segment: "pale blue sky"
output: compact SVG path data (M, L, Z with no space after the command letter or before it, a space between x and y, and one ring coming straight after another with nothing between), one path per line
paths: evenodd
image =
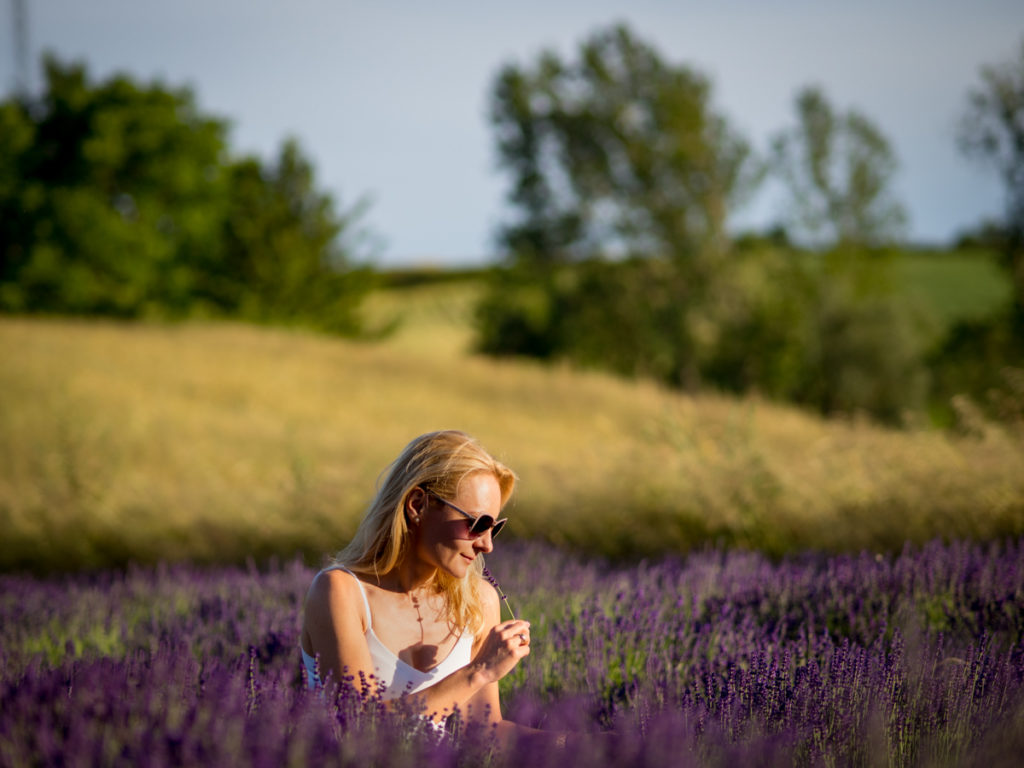
M355 2L344 0L28 0L32 51L51 50L63 58L85 59L95 77L119 70L194 88L202 109L231 119L233 147L269 155L286 135L296 135L316 165L320 181L344 205L365 194L373 200L365 222L380 238L377 263L479 263L493 257L493 231L503 215L505 180L496 170L487 113L488 90L495 72L504 61L528 62L545 46L571 56L578 42L598 27L623 20L671 61L687 63L713 79L715 103L759 150L766 148L769 135L791 122L793 94L804 84L820 84L837 108L856 107L875 121L891 141L901 163L896 190L909 209L911 238L938 242L1002 208L997 178L964 160L955 147L956 122L981 66L1013 56L1024 37L1024 4L1017 0L862 0L856 3L827 0L721 0L717 2L576 0L493 3L456 0ZM0 84L8 91L14 81L10 0L0 19ZM775 217L774 203L768 190L737 216L741 223L763 224Z

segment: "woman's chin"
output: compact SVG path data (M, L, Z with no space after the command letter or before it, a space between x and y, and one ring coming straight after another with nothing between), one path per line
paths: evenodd
M456 578L461 578L465 576L472 566L472 560L460 554L450 563L446 569Z

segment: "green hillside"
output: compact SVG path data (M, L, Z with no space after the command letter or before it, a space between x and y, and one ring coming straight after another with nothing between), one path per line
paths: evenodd
M975 320L991 314L1007 303L1011 297L1010 282L997 266L995 255L988 251L965 250L950 252L904 252L896 259L894 270L898 287L930 310L944 326L960 320Z

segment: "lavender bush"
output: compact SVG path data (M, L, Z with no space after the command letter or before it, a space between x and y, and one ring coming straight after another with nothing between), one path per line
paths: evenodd
M45 580L0 576L0 765L356 765L437 766L588 763L611 765L1013 765L1024 748L1024 540L985 545L936 543L895 556L807 556L773 563L753 553L714 551L627 567L578 561L545 546L514 545L495 553L487 563L523 617L532 621L532 654L501 685L506 717L531 725L577 732L564 752L504 753L493 750L488 733L469 728L441 741L413 725L415 720L342 688L330 696L304 690L298 651L301 598L314 572L298 562L245 569L168 566Z

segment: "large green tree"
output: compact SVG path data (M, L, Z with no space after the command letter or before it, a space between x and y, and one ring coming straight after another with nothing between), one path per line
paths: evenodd
M804 302L798 372L791 380L790 397L827 413L861 410L895 423L923 404L928 378L925 364L929 326L927 315L894 291L889 275L893 244L902 236L908 215L892 189L898 161L887 139L873 121L857 110L838 111L818 87L805 87L795 97L796 124L777 133L772 144L772 167L788 192L784 214L795 241L824 253L824 258L799 257L792 267L803 274L800 283L809 288L800 299Z
M497 75L492 96L492 116L500 163L510 177L513 218L499 233L509 266L481 306L481 347L489 352L559 355L690 385L696 382L701 347L710 341L703 320L723 268L727 214L751 190L756 180L748 145L712 107L708 79L687 67L666 62L657 51L622 25L598 31L582 43L575 58L566 61L553 52L543 53L532 66L507 65ZM600 308L594 304L598 295L608 298Z
M244 318L260 322L301 322L313 315L320 327L341 333L358 330L358 298L366 284L364 271L356 269L341 246L340 235L352 222L336 213L333 198L316 189L314 169L294 140L284 142L274 163L268 165L253 157L234 162L228 170L228 204L224 221L221 261L204 282L211 298L219 305L236 310Z
M549 263L611 254L696 260L714 251L724 234L726 218L734 202L752 189L748 146L710 105L711 88L705 77L684 66L670 64L623 25L597 32L583 43L575 60L565 61L552 52L543 53L534 67L506 66L498 75L492 96L492 119L497 135L500 162L513 179L510 197L518 219L503 229L500 240L516 257Z
M189 302L193 279L192 264L215 248L223 201L226 124L199 114L189 91L175 91L156 85L142 87L123 75L92 86L82 65L65 66L51 57L44 60L45 92L39 101L10 100L0 105L0 305L5 310L85 312L135 316L153 307L180 308Z
M1012 289L1013 301L1007 309L990 317L962 322L952 329L946 342L936 353L933 366L936 372L936 393L945 400L956 394L968 394L981 404L992 408L992 415L1001 421L1020 420L1024 412L1019 383L1020 369L1024 368L1024 44L1023 40L1016 55L1002 62L981 68L980 83L970 90L958 133L960 148L968 156L997 171L1003 184L1005 200L1004 214L995 225L989 227L988 245L998 248ZM999 401L1016 404L1011 408L995 404ZM1008 366L1017 367L1016 375Z
M39 99L11 99L0 104L0 311L99 314L119 316L217 314L274 322L296 322L341 332L357 329L355 309L362 282L354 278L350 255L341 248L341 236L352 230L352 215L337 212L331 198L317 189L312 166L294 142L286 142L273 164L254 158L233 158L228 149L226 121L200 113L191 92L154 83L143 85L122 74L94 84L81 64L64 64L49 56L44 61L45 87Z

